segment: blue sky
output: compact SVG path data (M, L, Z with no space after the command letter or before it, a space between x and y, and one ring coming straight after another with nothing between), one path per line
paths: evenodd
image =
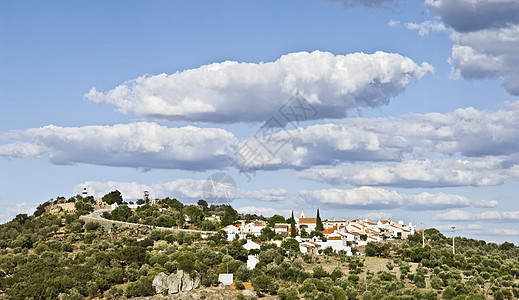
M203 184L210 175L223 172L234 179L239 192L231 204L242 212L279 213L304 210L309 215L319 206L323 217L338 219L360 217L400 219L449 232L450 226L457 226L460 235L499 242L519 242L519 206L517 202L519 115L519 18L519 4L512 0L498 2L457 0L398 1L315 0L309 1L65 1L1 1L0 6L0 184L0 222L6 222L19 213L31 213L37 204L58 196L72 197L85 186L96 197L118 188L128 200L140 197L145 189L156 197L175 197L189 203L204 197ZM268 136L284 141L272 154L254 134L272 118L282 121L279 108L293 106L294 94L316 112ZM244 158L240 151L251 149L261 154L262 162L246 162L243 174L230 161Z

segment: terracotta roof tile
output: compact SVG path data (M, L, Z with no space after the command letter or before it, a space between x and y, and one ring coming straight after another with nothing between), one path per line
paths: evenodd
M308 223L312 224L315 224L317 220L317 218L300 218L299 221L300 225L302 223L310 224Z

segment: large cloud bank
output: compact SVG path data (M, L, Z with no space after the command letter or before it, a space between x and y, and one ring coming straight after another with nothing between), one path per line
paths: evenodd
M183 201L188 201L195 202L200 199L205 199L209 201L226 201L230 202L236 199L245 199L255 201L280 201L286 199L288 192L283 189L275 189L247 190L237 189L232 198L227 198L223 190L217 190L205 191L208 180L178 179L173 181L148 185L135 182L120 182L110 181L106 182L88 181L80 184L75 187L75 192L80 194L85 186L90 196L100 197L114 190L119 190L124 199L133 200L143 198L143 191L149 191L151 198L163 198L167 197L176 198ZM215 184L220 184L216 181Z
M203 66L169 75L144 76L125 83L107 92L100 92L93 88L86 96L91 102L112 104L122 113L132 113L147 117L170 120L211 122L218 123L251 122L264 122L297 93L304 97L317 111L309 115L307 119L338 118L345 117L349 109L378 107L388 103L390 98L403 92L412 79L417 79L434 69L426 63L417 64L410 59L397 54L378 52L372 54L356 53L345 55L336 55L326 52L315 51L310 53L306 52L292 53L283 56L274 62L260 63L243 63L228 61Z
M346 190L344 189L332 189L305 191L298 192L297 196L310 203L320 203L327 207L337 208L368 209L376 209L403 208L409 210L439 210L448 208L467 207L471 205L471 201L465 197L459 195L440 193L433 194L425 192L418 194L404 194L380 188L363 186L358 188Z
M503 184L506 180L519 178L519 125L519 102L507 104L502 110L486 111L467 108L448 113L411 114L398 117L382 118L348 118L334 124L321 124L290 130L279 129L264 136L256 135L241 141L231 133L222 129L192 127L171 128L153 123L145 122L105 126L66 127L50 126L7 133L0 135L0 156L29 158L45 157L55 164L83 163L109 166L193 170L219 170L235 166L231 161L247 158L244 154L256 153L261 159L247 161L244 171L292 169L297 171L299 177L335 185L415 187L482 186ZM276 149L268 148L274 140Z
M52 125L43 127L7 133L0 136L0 140L15 141L4 145L0 145L0 155L12 158L21 157L47 157L52 163L61 164L84 163L109 166L120 166L140 168L155 168L197 170L216 169L226 167L229 163L229 157L238 142L232 133L221 129L192 127L170 128L153 123L139 122L140 123L121 124L109 126L61 127Z
M304 206L312 207L318 204L324 208L341 209L347 208L354 209L366 209L370 210L399 208L413 211L438 210L453 208L462 208L472 206L480 207L481 201L472 203L468 198L460 195L443 193L432 193L408 194L376 187L369 187L365 186L352 189L337 189L305 190L293 192L281 189L244 190L238 188L234 198L225 198L226 194L216 195L212 198L207 198L204 192L206 180L178 179L174 181L149 185L132 182L100 182L90 181L77 185L75 189L75 193L80 193L85 186L89 194L100 197L116 189L120 191L125 199L138 199L143 197L143 191L149 191L151 197L163 198L168 197L176 198L181 200L194 202L200 199L205 199L209 201L220 200L230 202L236 199L241 199L251 201L271 202L294 201Z
M452 61L454 65L453 71L457 75L469 79L474 79L490 77L501 77L504 81L504 85L508 92L514 95L519 95L519 2L515 0L490 1L486 0L425 0L427 4L437 13L443 22L453 30L452 38L456 43L452 49Z

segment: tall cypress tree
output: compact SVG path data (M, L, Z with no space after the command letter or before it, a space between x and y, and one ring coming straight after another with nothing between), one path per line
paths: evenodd
M319 208L317 210L316 222L316 226L315 230L318 231L323 231L323 225L322 221L320 217Z
M293 211L292 212L290 224L291 223L290 231L291 229L291 234L290 234L292 238L295 238L297 234L296 231L295 221Z

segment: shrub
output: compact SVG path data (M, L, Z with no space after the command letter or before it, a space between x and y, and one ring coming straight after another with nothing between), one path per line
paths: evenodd
M273 278L264 274L260 274L252 279L252 284L255 290L261 293L267 293L271 294L276 292L279 286L278 282Z
M236 280L235 285L236 289L241 290L243 290L245 287L242 281L240 280Z
M87 231L90 231L97 230L100 226L101 225L95 222L89 222L84 225L84 226Z
M343 289L336 286L332 286L329 291L332 296L333 296L334 300L345 300L346 298L346 293Z
M430 283L432 288L437 290L441 289L443 285L443 281L438 277L436 276L432 276L431 279Z
M442 294L442 298L447 299L445 300L450 300L455 298L456 296L456 291L453 287L449 286L447 287L446 287Z
M154 295L156 293L151 281L146 277L141 277L138 281L129 283L126 289L125 293L127 297L131 297L146 296Z
M290 286L288 287L280 288L278 292L278 293L280 300L298 300L299 298L298 292L296 288L294 286Z

